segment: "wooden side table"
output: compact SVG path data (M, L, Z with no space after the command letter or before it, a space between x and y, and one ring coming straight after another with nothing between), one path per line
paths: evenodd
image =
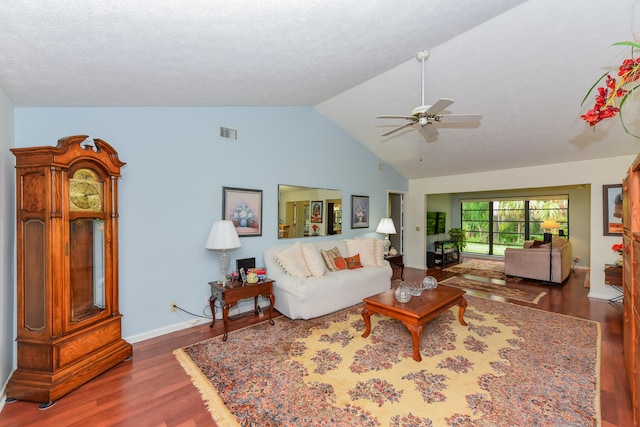
M617 296L610 299L609 302L618 302L623 300L624 295L622 279L622 267L614 264L605 264L605 284L611 286L617 290L621 294Z
M223 341L227 341L228 333L229 318L228 313L230 308L237 304L240 300L254 297L254 311L257 316L262 312L258 305L258 296L262 296L270 300L269 313L268 318L271 325L275 325L272 317L272 313L275 301L275 297L273 293L272 287L274 280L266 278L264 280L254 284L234 282L227 283L226 287L216 281L208 283L211 287L211 296L209 301L213 319L210 325L211 328L215 323L215 302L218 298L223 302L222 309L224 328L224 332Z
M396 271L398 267L400 270L400 279L403 280L404 263L403 262L403 254L398 254L394 255L385 255L384 258L386 260L391 264L392 268L394 271L394 275L392 275L392 281L395 274L395 270Z

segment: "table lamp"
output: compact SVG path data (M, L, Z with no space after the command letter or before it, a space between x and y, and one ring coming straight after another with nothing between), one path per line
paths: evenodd
M227 281L227 276L229 271L230 261L227 250L232 249L239 248L241 244L233 222L230 220L219 220L214 222L205 245L206 249L222 251L219 262L220 262L220 269L222 273L222 279L218 282L225 285Z
M389 238L389 234L396 234L396 230L393 222L391 218L381 218L376 230L377 233L385 234L384 245L384 252L386 255L389 251L391 244Z

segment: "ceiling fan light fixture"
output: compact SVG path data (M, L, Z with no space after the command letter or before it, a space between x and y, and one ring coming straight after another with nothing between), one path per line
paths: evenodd
M425 76L424 67L424 63L430 55L430 50L423 50L416 55L416 59L422 64L421 95L421 104L411 110L411 115L380 115L376 118L395 119L402 119L410 121L381 135L385 137L410 127L419 131L427 142L431 142L436 140L438 133L435 125L443 121L450 122L459 122L478 121L483 117L477 114L468 114L464 115L456 114L442 114L448 106L454 103L454 100L447 98L441 98L431 105L426 105L424 99L424 82Z
M419 62L423 62L425 61L429 58L430 54L430 51L428 50L424 50L417 53L416 58Z

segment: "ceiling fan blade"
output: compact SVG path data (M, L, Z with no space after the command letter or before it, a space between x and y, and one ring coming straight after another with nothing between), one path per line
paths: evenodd
M446 98L441 98L428 108L425 113L428 115L434 115L442 111L455 102L454 100Z
M417 119L413 116L395 115L378 115L380 116L376 116L376 118L383 118L400 119L404 119L411 120L415 121Z
M423 126L418 125L414 126L419 130L423 137L427 142L432 142L436 141L439 134L439 133L436 128L433 124L434 123L430 122Z
M408 123L406 124L401 126L394 129L383 134L382 133L382 137L385 137L399 131L403 129L414 125L414 123Z
M479 114L445 114L436 116L435 120L438 122L469 122L480 121L484 115Z

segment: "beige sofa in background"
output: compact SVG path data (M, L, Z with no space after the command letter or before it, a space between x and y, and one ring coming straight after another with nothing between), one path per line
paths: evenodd
M505 251L505 274L508 275L544 281L549 281L549 261L550 253L549 244L544 244L538 247L532 247L534 241L526 241L523 248L507 248ZM551 253L552 261L552 277L551 282L559 284L563 282L569 275L572 269L572 257L571 244L568 239L553 236Z

